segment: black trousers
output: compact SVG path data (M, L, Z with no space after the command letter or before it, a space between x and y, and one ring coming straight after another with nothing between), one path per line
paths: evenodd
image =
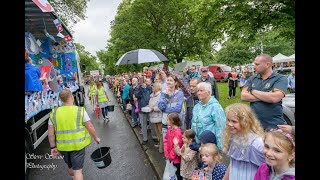
M178 164L174 164L173 162L173 165L177 168L176 173L177 179L179 180L183 180L182 176L180 174L180 163Z
M236 87L229 87L229 97L234 96L235 96L236 92Z
M186 129L191 129L191 121L189 120L190 121L185 121L186 127Z

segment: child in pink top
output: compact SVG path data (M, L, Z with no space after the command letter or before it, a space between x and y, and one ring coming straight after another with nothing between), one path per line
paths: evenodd
M174 150L174 145L173 140L175 137L178 141L178 145L180 149L181 148L183 144L182 137L182 131L179 127L181 126L181 120L178 113L169 113L166 120L167 121L168 129L165 136L164 141L164 154L167 159L173 162L173 164L177 169L176 173L178 180L182 180L182 178L180 174L180 170L181 156L178 156Z
M295 180L295 141L293 135L284 131L280 129L270 129L266 134L264 141L264 148L263 153L265 157L266 162L260 165L255 175L254 180L267 180L271 179L280 180Z

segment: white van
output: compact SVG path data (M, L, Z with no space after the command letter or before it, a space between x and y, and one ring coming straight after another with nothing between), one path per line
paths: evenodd
M183 69L186 67L192 67L190 66L195 65L197 69L198 72L199 68L203 66L203 62L201 61L185 61L180 63L175 64L174 71L177 74L182 76L183 74Z

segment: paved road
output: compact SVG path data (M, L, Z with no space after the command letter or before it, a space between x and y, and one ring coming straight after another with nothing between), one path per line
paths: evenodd
M95 114L87 101L85 106L88 113L92 120L94 126L101 139L101 146L106 146L111 147L111 151L112 163L106 168L102 169L98 169L90 158L91 153L98 148L97 144L93 141L86 149L85 165L83 169L84 179L91 180L128 180L126 179L135 180L150 180L157 179L154 171L144 153L138 140L134 134L128 122L110 90L106 88L113 104L115 104L115 111L109 113L110 122L106 123L97 119ZM66 171L66 165L62 159L51 159L49 155L50 153L49 144L46 138L40 145L34 153L28 157L33 158L28 160L29 165L31 165L29 177L29 180L70 180L71 178Z

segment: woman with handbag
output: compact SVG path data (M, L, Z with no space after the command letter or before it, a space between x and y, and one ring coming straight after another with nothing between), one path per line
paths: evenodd
M97 105L101 110L103 116L103 120L105 121L109 121L108 114L108 109L107 109L109 98L108 98L106 90L103 88L102 83L98 81L97 84L97 88L96 92L97 98Z

